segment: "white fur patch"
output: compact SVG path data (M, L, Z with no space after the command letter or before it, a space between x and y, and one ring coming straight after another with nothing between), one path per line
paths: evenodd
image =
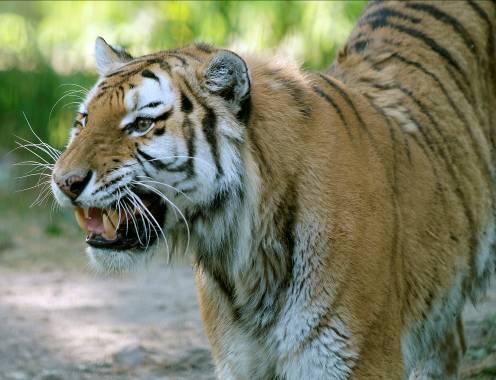
M418 132L419 129L417 124L411 120L406 111L403 107L397 107L393 108L389 107L385 107L384 110L385 114L389 116L395 120L401 127L405 132L414 134L412 133Z
M281 373L288 379L347 379L351 373L359 353L354 350L351 340L350 332L337 313L330 320L320 331L318 338L308 342L306 341L328 311L328 306L332 305L336 290L327 288L325 292L319 291L323 284L317 284L310 279L318 279L317 273L321 265L318 257L308 256L308 251L320 252L328 249L323 245L327 242L319 237L323 231L322 226L316 221L307 220L301 224L308 226L303 230L297 231L296 235L300 237L295 250L295 259L294 270L299 273L299 278L294 280L287 293L287 299L282 313L282 317L274 333L274 339L278 342L279 356L286 359L279 363L277 371ZM298 244L303 244L299 249ZM306 349L301 349L304 344Z
M169 79L165 74L161 73L154 74L159 78L159 82L150 78L144 78L141 84L137 87L129 90L125 97L124 103L128 114L121 120L121 128L132 122L138 117L143 117L152 118L157 117L173 107L176 100L176 96ZM151 108L145 106L153 103L163 103L159 106Z

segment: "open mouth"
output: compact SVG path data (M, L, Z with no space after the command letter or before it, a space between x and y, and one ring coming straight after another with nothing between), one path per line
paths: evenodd
M75 208L75 217L81 229L87 233L86 242L90 246L101 249L125 250L134 249L146 249L155 242L162 233L161 228L163 225L165 217L165 205L157 194L149 193L144 194L138 194L139 200L134 200L123 198L117 203L109 208L104 209L98 208Z

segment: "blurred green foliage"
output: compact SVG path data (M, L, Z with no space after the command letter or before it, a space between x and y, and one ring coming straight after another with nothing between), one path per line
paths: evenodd
M95 79L93 57L94 39L100 34L108 41L128 48L133 55L182 46L195 41L201 41L233 49L239 52L270 52L300 62L306 68L323 69L331 63L335 50L344 42L365 4L363 0L349 1L182 1L153 2L81 1L76 2L54 1L0 1L0 126L0 148L11 148L16 135L32 139L24 113L35 131L44 139L58 147L64 144L77 102L81 100L80 86L90 88Z

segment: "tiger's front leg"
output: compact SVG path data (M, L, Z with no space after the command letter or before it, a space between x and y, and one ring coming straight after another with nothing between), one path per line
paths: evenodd
M226 298L219 287L200 271L196 271L196 278L200 307L206 333L211 345L218 378L222 380L253 380L352 379L402 379L404 374L400 343L399 329L395 329L387 315L375 318L374 326L352 328L357 332L362 328L362 333L354 334L347 332L342 320L336 318L314 320L315 324L311 331L302 332L305 324L312 323L312 310L306 308L285 313L273 330L258 338L246 332L234 319Z
M455 380L459 378L459 372L461 361L466 350L464 336L463 323L460 315L450 328L448 328L442 338L436 341L435 343L426 354L424 359L417 364L409 377L409 380Z
M197 269L195 276L199 305L205 331L210 343L216 370L217 378L223 380L237 380L276 379L273 364L274 360L258 341L238 327L225 295L215 282L211 281L201 270Z

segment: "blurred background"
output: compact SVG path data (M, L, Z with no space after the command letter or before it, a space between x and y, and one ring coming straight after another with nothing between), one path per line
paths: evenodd
M0 145L11 147L13 135L29 136L23 116L24 111L42 138L59 147L64 144L80 93L66 93L77 88L76 84L89 88L95 80L93 47L96 37L101 36L111 43L123 46L136 55L183 46L200 40L219 46L229 47L241 52L260 51L274 52L300 62L307 68L322 69L330 65L335 49L343 43L364 6L365 1L329 2L298 2L276 1L236 2L187 1L167 2L96 2L86 1L68 2L58 1L16 2L2 1L0 5L0 81L2 85L0 101L0 125L3 138Z
M195 298L191 271L187 266L168 270L161 259L146 271L119 278L106 279L90 273L84 253L84 240L69 211L57 210L53 205L45 176L38 177L36 166L18 164L24 161L53 162L48 155L17 148L16 142L37 141L30 126L42 140L58 148L63 148L78 103L85 88L90 88L96 79L93 52L95 37L102 36L110 43L123 46L135 56L201 41L233 49L241 53L253 52L272 53L300 63L305 69L322 70L329 66L336 50L343 44L366 3L366 1L166 1L162 2L112 1L0 1L0 321L0 379L40 379L45 380L78 379L211 379L213 374L208 345L202 331ZM481 310L467 310L467 325L470 346L465 373L465 378L496 379L496 319L491 314L496 304L496 299L491 295Z

